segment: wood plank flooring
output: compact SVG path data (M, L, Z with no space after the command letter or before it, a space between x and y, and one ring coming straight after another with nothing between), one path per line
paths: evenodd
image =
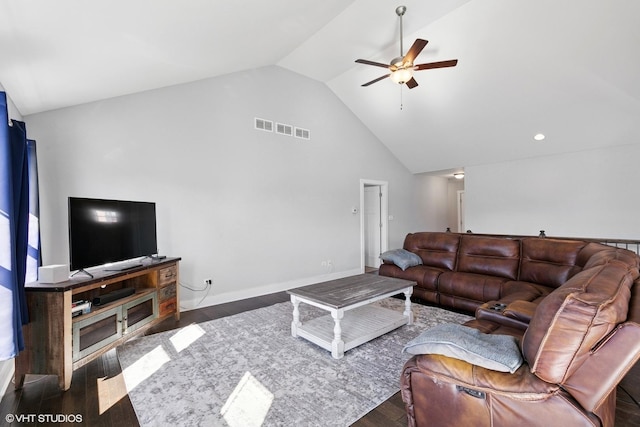
M49 425L126 427L139 425L121 376L121 369L114 349L94 361L74 371L70 390L62 392L58 389L56 376L28 376L24 388L14 392L13 383L9 385L0 402L0 426L34 426ZM235 314L289 300L289 296L284 292L203 308L182 313L180 322L169 318L148 332L156 333ZM640 425L640 365L636 365L620 384L617 391L616 427L628 427ZM400 392L395 395L355 423L355 427L398 427L408 425ZM40 423L36 415L31 422L8 424L5 418L6 414L49 414L77 415L82 417L82 423Z

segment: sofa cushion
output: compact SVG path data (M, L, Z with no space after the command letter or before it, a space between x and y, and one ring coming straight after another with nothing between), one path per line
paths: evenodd
M529 301L534 301L544 297L550 293L553 289L545 286L538 285L534 283L519 281L509 281L503 284L500 295L500 302L506 303L518 300Z
M509 280L505 278L479 274L455 272L443 272L438 279L438 290L440 294L447 295L451 295L482 303L493 300L499 299L502 287Z
M422 264L421 258L417 255L407 250L403 249L395 249L384 252L380 255L380 259L384 262L390 262L405 270L410 267L415 266Z
M610 332L615 326L626 319L630 297L630 287L638 274L636 269L630 268L622 263L612 262L585 270L572 277L568 282L556 289L540 302L525 334L522 341L523 354L530 366L531 371L544 381L561 384L582 364L592 348Z
M403 248L420 256L424 265L450 270L454 270L460 238L460 234L435 232L420 232L406 235Z
M602 265L608 262L613 261L621 262L632 267L638 267L638 256L633 252L626 249L618 248L595 243L590 243L579 253L579 261L585 258L584 269L590 268L598 265Z
M502 238L467 235L463 235L460 242L460 247L458 253L458 264L456 270L462 272L473 273L513 279L517 278L520 259L520 241Z
M379 274L385 276L399 278L416 282L416 287L435 291L437 288L438 277L444 270L421 265L411 267L404 271L392 264L382 264L379 269Z
M582 269L577 263L577 259L580 251L586 244L585 242L553 239L530 238L522 239L522 258L521 262L519 280L548 286L553 288L557 288Z
M438 354L461 360L474 365L501 372L515 372L523 362L516 338L510 335L485 334L474 328L458 324L449 323L435 326L425 331L404 346L403 351L413 355L420 354Z

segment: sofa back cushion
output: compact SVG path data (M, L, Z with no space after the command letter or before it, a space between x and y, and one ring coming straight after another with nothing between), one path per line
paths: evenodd
M615 258L616 247L614 247L592 242L585 245L579 252L575 263L584 269L603 264Z
M439 232L421 232L417 233L411 233L406 236L403 248L417 254L424 261L422 265L450 270L454 270L456 261L456 256L459 244L460 234Z
M481 274L506 278L516 280L518 273L518 269L520 257L520 241L502 238L468 235L462 235L458 255L458 262L457 271L461 272Z
M636 253L629 250L597 243L590 243L581 250L578 259L578 263L582 265L584 269L590 268L594 266L601 265L611 261L618 261L637 268L639 265L639 258Z
M579 251L587 244L581 241L533 238L526 238L522 240L522 255L519 280L543 285L555 288L560 286L582 269L577 263Z
M630 289L639 271L622 263L616 261L584 270L574 276L562 286L556 289L540 302L525 334L522 341L523 354L529 365L532 373L545 381L556 384L562 384L584 363L592 348L620 323L626 319L630 297Z

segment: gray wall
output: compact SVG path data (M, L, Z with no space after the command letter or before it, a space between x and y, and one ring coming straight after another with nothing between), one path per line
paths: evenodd
M447 194L448 216L447 215L448 221L447 226L454 232L461 231L463 232L467 230L459 230L458 217L458 191L464 191L464 180L458 180L454 178L450 178L448 181ZM464 215L464 211L462 214Z
M426 174L416 174L416 197L417 208L422 228L411 231L445 231L448 225L449 209L447 198L448 196L448 181L445 177Z
M156 201L160 253L181 258L181 282L200 289L205 278L213 278L213 289L202 305L258 295L324 279L360 272L360 217L351 213L352 207L359 205L359 183L361 178L389 181L389 214L395 218L389 224L389 248L400 247L407 232L425 228L414 207L414 178L325 85L275 66L28 116L26 120L30 136L38 140L40 176L43 256L45 264L68 263L67 197L71 196ZM254 130L254 116L310 129L310 141ZM182 308L193 308L205 294L182 288ZM320 263L330 258L334 267L329 270Z
M465 167L466 228L479 233L537 234L543 228L549 236L640 239L640 200L637 196L639 179L637 169L637 162L640 157L640 145L634 144L600 149L486 165Z

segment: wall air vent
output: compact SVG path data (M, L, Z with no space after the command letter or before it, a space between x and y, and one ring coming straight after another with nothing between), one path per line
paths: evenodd
M269 132L273 132L273 122L271 121L259 118L255 118L255 129L261 130Z
M269 132L274 132L281 135L294 137L299 139L310 140L311 130L292 125L276 122L269 120L256 117L254 119L254 129Z
M309 140L310 138L310 130L297 127L295 129L295 137L297 138Z
M293 136L293 127L290 125L280 123L276 123L276 133L285 135L289 136Z

